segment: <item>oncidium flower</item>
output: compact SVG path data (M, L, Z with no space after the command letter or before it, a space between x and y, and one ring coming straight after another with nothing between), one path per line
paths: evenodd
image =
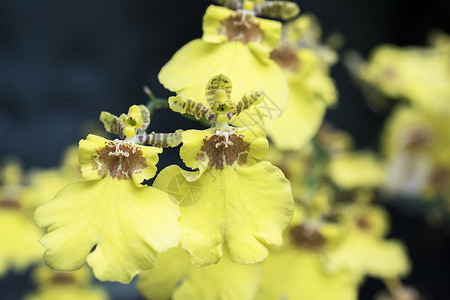
M21 271L33 263L38 262L42 254L42 250L37 240L42 236L42 232L34 224L30 208L23 203L23 193L24 187L22 183L23 178L21 165L15 160L9 160L1 170L0 177L0 277L11 269L15 271Z
M181 245L190 255L194 264L200 266L217 263L222 255L222 246L226 243L232 261L244 264L260 262L268 255L267 244L274 244L278 245L282 243L282 232L289 223L293 212L293 202L290 185L280 170L267 161L255 162L264 157L268 150L268 142L263 132L257 126L245 128L237 128L229 125L227 120L258 103L259 89L246 92L241 100L235 106L230 99L231 89L231 82L225 75L218 75L210 80L206 88L208 108L202 104L178 96L169 99L170 106L173 110L186 113L211 120L215 124L212 128L204 130L190 130L183 132L180 155L187 167L200 170L193 172L187 172L174 165L168 167L159 174L153 185L168 192L180 202L181 210L180 222L182 234Z
M408 197L427 196L435 195L442 187L446 187L450 181L450 159L448 152L450 145L450 118L430 113L417 107L399 106L387 120L382 135L383 152L387 160L386 190L391 193Z
M206 11L203 21L203 37L192 41L181 48L163 68L159 74L159 80L165 87L181 96L206 105L202 90L209 79L217 74L224 73L235 83L232 98L241 97L245 92L255 88L263 88L267 96L266 101L258 105L254 105L246 114L239 117L241 124L249 124L253 119L266 116L268 112L280 115L287 105L289 100L289 92L286 79L284 78L281 70L274 61L270 59L270 52L275 48L281 35L281 22L254 17L256 13L267 16L290 17L298 13L298 7L294 4L287 5L285 1L266 2L262 1L226 1L218 1L230 8L210 5Z
M346 233L342 240L332 249L327 252L328 267L331 269L340 269L347 270L357 275L363 276L367 275L384 279L389 279L401 277L407 275L410 270L410 263L404 246L399 240L385 240L384 237L388 229L388 216L386 211L380 207L366 203L365 200L350 204L343 205L338 208L339 212L339 222L346 227Z
M125 283L130 281L134 275L153 267L157 253L178 245L180 236L179 224L177 220L180 214L178 206L171 201L166 193L155 188L141 184L144 180L152 178L156 172L156 165L161 148L140 145L136 143L151 142L153 138L158 146L176 145L179 132L174 134L146 134L145 130L150 121L149 113L145 106L132 106L127 115L122 114L119 118L102 111L101 118L107 130L125 138L125 140L108 140L92 134L79 143L78 154L82 175L87 181L69 184L58 193L53 200L35 210L35 219L39 227L46 227L49 232L40 240L46 249L44 260L53 269L61 271L70 271L78 269L86 262L92 267L96 277L101 280L119 281Z
M450 113L450 107L448 99L450 98L450 73L448 69L450 62L449 50L445 50L445 43L441 37L441 43L437 39L437 44L433 47L399 47L391 45L382 45L374 49L368 62L360 67L360 75L362 79L372 84L381 90L386 96L400 99L406 99L419 106L422 110L426 110L438 115L448 116Z
M330 298L330 294L334 299L351 300L356 300L360 278L347 270L335 270L331 271L326 268L326 251L336 243L343 233L339 225L335 224L329 224L316 220L308 219L304 210L296 206L294 217L291 224L286 232L286 242L281 249L272 249L270 255L263 263L263 272L260 289L255 299L259 300L280 299L290 299L294 300L311 299L325 300Z

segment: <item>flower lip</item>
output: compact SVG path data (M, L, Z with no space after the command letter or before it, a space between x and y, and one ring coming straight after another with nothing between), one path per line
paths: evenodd
M221 26L219 27L218 32L221 35L225 35L229 41L238 41L244 44L248 44L250 42L261 42L264 38L264 31L260 28L259 24L255 23L254 19L252 15L244 12L238 12L236 15L228 17L220 22Z
M243 165L247 163L248 152L250 148L250 143L245 141L242 134L237 135L232 128L225 131L216 130L211 137L204 137L201 149L202 152L197 155L197 160L205 161L207 155L208 161L208 167L215 167L216 169L223 170L225 166L232 166L236 161L239 165Z
M270 58L274 61L283 69L288 70L293 72L297 71L300 65L300 63L299 58L298 58L294 48L292 46L285 44L287 45L281 45L274 49L270 54Z
M53 284L60 285L64 285L77 283L74 277L71 273L63 272L54 272L56 273L52 276L51 281Z
M315 252L319 251L326 244L326 240L323 236L318 229L310 227L304 224L300 224L290 229L290 234L292 242L297 248L308 251Z
M20 209L21 207L19 201L14 198L10 197L5 197L4 199L0 201L0 208L13 209Z
M100 164L94 162L93 168L98 170L98 174L101 176L108 175L119 180L131 179L131 177L134 173L138 173L147 166L146 161L142 154L141 147L130 142L117 140L106 142L104 147L97 150L98 160Z

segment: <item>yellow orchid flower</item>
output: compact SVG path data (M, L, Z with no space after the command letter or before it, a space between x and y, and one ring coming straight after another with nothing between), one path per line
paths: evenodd
M1 171L0 202L0 276L4 275L10 268L16 271L21 271L30 265L38 261L42 255L42 249L37 240L42 236L42 232L36 227L34 223L28 207L24 205L22 196L24 188L21 181L23 180L21 165L15 160L9 160Z
M450 72L448 72L448 66L450 62L449 50L445 51L445 46L439 47L439 42L437 47L399 47L391 45L383 45L376 48L373 52L367 64L361 67L361 74L362 79L377 86L386 95L393 98L404 98L421 107L422 110L426 110L438 115L448 116L450 113L450 106L448 100L450 96ZM445 45L445 41L441 44Z
M203 19L203 37L192 41L181 48L161 70L158 77L160 81L165 87L181 96L207 106L203 93L203 89L209 79L217 74L224 73L235 83L232 98L241 97L245 92L255 88L263 89L267 96L265 102L254 106L246 114L239 117L240 125L254 123L253 119L263 114L267 114L267 110L276 111L279 116L286 107L289 100L289 92L286 80L277 64L270 59L270 52L275 48L281 35L281 23L255 17L252 8L247 6L241 7L236 11L223 7L211 5L207 9Z
M223 257L217 264L198 268L191 264L189 257L180 246L161 254L157 261L154 269L142 273L139 277L137 285L138 289L147 299L160 300L175 299L173 300L192 299L204 300L213 299L248 300L254 299L259 285L261 274L261 264L246 265L241 265L231 261L226 250Z
M158 155L163 149L140 145L135 143L150 140L150 136L143 132L149 122L148 112L144 107L133 106L126 118L118 118L107 113L102 113L101 118L107 130L126 137L126 139L110 141L95 135L90 135L79 143L78 156L81 167L82 176L87 180L67 185L49 202L35 210L35 218L38 226L47 228L48 232L40 241L46 249L44 259L49 266L56 270L71 271L78 269L86 262L92 267L96 277L101 280L109 280L127 283L137 274L144 270L152 268L158 253L178 245L180 236L178 219L180 210L177 205L171 202L167 194L153 187L140 184L146 179L151 179L155 174ZM159 134L158 144L166 144L174 136ZM130 121L141 110L141 118L148 122Z
M384 240L388 227L387 213L380 207L364 203L356 203L340 206L340 218L339 222L345 226L347 230L342 240L332 249L327 252L328 267L333 270L340 269L344 269L361 276L371 276L386 279L401 277L409 273L410 269L410 263L404 246L400 241L394 240Z
M154 186L171 194L180 203L181 213L180 221L182 234L181 245L190 254L194 264L200 266L217 263L222 255L222 246L226 244L232 261L244 264L260 262L269 254L265 246L269 244L282 244L282 232L288 224L292 216L293 202L290 185L280 170L267 161L255 162L268 152L268 141L258 127L238 128L229 125L228 120L258 102L259 90L254 90L246 93L241 101L234 105L227 97L229 78L223 75L219 75L211 79L206 89L210 108L194 101L177 96L169 100L170 106L176 111L209 118L215 125L211 128L204 130L190 130L183 132L180 155L187 167L199 170L195 172L187 172L174 165L168 167L159 174L155 181ZM216 102L229 104L217 107Z
M450 170L450 158L448 154L448 150L450 146L450 118L434 114L415 107L399 106L392 114L387 121L383 130L382 137L382 142L383 152L387 160L387 171L385 187L389 192L406 196L416 196L420 195L427 196L426 194L435 192L439 187L444 188L448 186Z
M296 206L294 217L285 238L286 243L279 249L273 249L268 257L263 263L263 272L260 289L255 300L284 299L300 300L305 299L316 299L320 300L330 299L331 294L335 299L350 300L356 300L360 277L354 275L346 270L329 271L326 267L326 250L333 246L342 235L342 231L338 225L321 223L316 220L308 220L303 210Z
M46 266L42 266L33 271L33 279L38 286L37 291L26 294L23 300L52 300L56 299L61 300L77 300L81 299L94 300L105 300L109 299L108 295L101 288L89 285L90 281L90 275L88 269L84 267L74 272L57 272L50 269Z
M325 60L331 55L337 57L336 53L332 50L319 44L320 38L320 27L313 15L305 14L295 20L284 25L285 33L284 38L280 40L278 46L271 52L270 56L281 68L288 83L290 96L289 104L280 118L273 120L267 120L266 126L268 134L278 148L285 150L297 150L305 146L310 139L316 134L322 122L327 106L334 104L337 100L337 91L332 80L329 75L329 62ZM337 60L333 57L332 64Z

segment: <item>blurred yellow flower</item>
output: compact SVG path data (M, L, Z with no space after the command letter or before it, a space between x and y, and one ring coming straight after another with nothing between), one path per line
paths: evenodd
M371 55L368 63L361 68L361 77L365 80L380 88L383 93L392 98L404 98L419 106L424 110L428 110L438 115L448 116L450 113L450 73L447 68L450 63L450 58L449 51L442 47L398 47L391 45L383 45L376 48Z
M9 160L1 170L0 203L0 276L5 274L10 269L17 271L21 271L39 260L43 252L43 248L39 245L38 240L42 235L42 231L35 227L29 207L24 205L22 196L24 188L22 184L23 179L21 166L16 160Z
M359 282L359 277L346 270L329 271L325 267L327 258L326 250L332 246L342 233L338 225L322 223L306 219L302 210L297 206L293 220L287 232L286 242L281 249L274 249L263 263L263 273L260 290L256 298L257 300L284 299L300 300L305 299L330 299L330 294L334 299L351 300L356 300Z
M282 116L275 120L268 120L266 125L268 134L278 148L285 150L293 150L300 149L316 134L322 122L327 107L337 101L337 91L332 80L329 75L330 64L337 60L337 55L333 50L320 44L320 26L313 15L305 14L295 20L284 25L285 35L280 41L276 49L272 51L270 57L280 66L288 82L290 97L289 103ZM330 62L329 56L334 56Z
M426 188L433 190L439 186L444 187L450 181L450 157L447 152L450 147L450 118L430 113L416 107L399 106L392 114L387 121L382 133L382 140L383 152L386 157L387 163L386 189L392 193L407 196L425 195Z
M331 157L328 163L328 170L327 168L328 175L333 181L336 184L341 188L345 189L368 188L375 188L384 183L385 171L384 165L380 158L376 157L375 153L368 151L353 151L336 155Z
M80 140L78 153L82 174L86 181L69 184L58 193L53 200L38 208L35 212L36 225L48 228L47 234L40 240L46 249L44 259L49 266L59 271L70 271L78 269L87 261L92 268L96 277L101 280L111 280L127 283L137 274L144 270L152 268L158 252L161 252L178 245L180 236L178 219L180 210L177 205L171 202L167 194L155 188L142 185L143 180L151 178L155 175L158 156L162 149L153 147L136 145L133 141L137 139L136 135L128 136L126 140L118 140L110 141L95 135L89 135L86 140ZM129 117L135 112L131 107ZM139 130L134 130L135 134L139 134ZM122 126L120 132L125 132Z
M351 204L343 205L339 208L340 216L339 222L345 226L346 230L342 240L334 247L327 252L328 269L333 270L346 270L356 275L363 276L369 275L369 276L387 279L402 277L408 274L410 270L410 263L404 246L400 241L383 239L388 229L388 214L380 207L364 203Z

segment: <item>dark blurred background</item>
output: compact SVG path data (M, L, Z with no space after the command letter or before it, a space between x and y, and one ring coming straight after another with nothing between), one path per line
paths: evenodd
M79 0L75 1L53 0L0 0L0 158L7 154L13 154L19 157L26 168L56 166L65 147L87 136L89 126L101 126L98 117L101 109L116 114L125 113L131 104L147 103L148 99L142 91L142 85L148 85L159 98L172 95L158 83L157 76L160 69L182 45L195 38L201 37L202 16L210 0L169 0L165 1L145 0ZM450 0L382 0L372 1L350 0L297 0L303 12L311 12L317 15L322 25L325 36L334 32L341 32L345 38L344 50L355 49L366 57L375 46L382 43L392 43L398 45L423 45L428 31L437 27L450 34ZM450 257L449 234L438 228L432 228L417 215L406 214L390 209L393 216L393 229L391 236L400 238L406 242L414 264L414 271L407 282L417 286L429 299L450 299ZM384 116L370 111L358 88L354 86L341 63L331 70L340 94L339 105L327 114L327 119L354 135L358 147L376 147L379 132ZM150 130L169 132L179 128L199 127L195 123L185 120L168 111L159 111L153 118ZM31 285L26 276L10 275L6 280L0 281L0 299L20 299L20 295L11 291L25 289ZM375 291L383 287L380 282L370 280L362 287L360 299L370 299ZM110 288L115 290L115 299L140 299L131 287L123 293L119 284L109 284ZM176 155L176 151L169 152L159 166L167 165Z

